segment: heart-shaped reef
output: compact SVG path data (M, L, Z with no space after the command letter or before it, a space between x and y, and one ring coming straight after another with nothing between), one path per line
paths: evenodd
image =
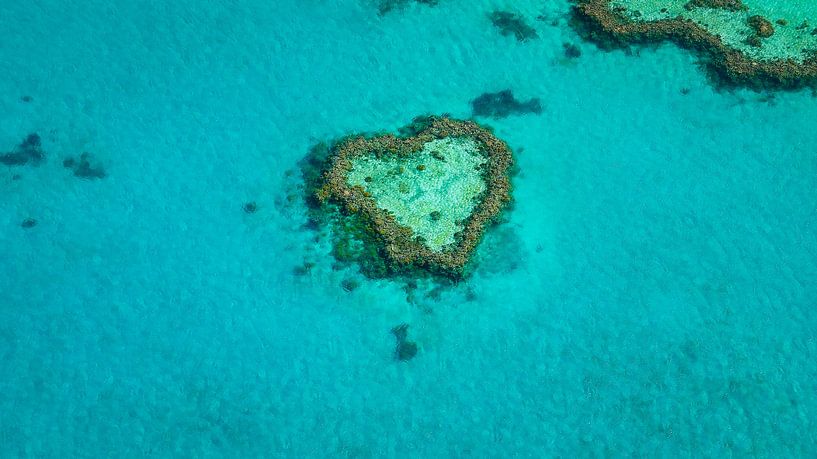
M399 273L416 268L453 278L462 277L466 264L478 244L487 225L495 220L510 199L509 169L513 160L509 147L489 131L472 121L464 121L443 117L422 117L401 131L405 135L350 136L335 144L315 196L323 204L339 206L344 215L358 218L367 239L376 245L375 250L389 273Z

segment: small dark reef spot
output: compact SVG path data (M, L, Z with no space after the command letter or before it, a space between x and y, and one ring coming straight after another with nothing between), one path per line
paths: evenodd
M21 222L21 227L27 229L32 228L37 225L37 220L32 218L27 218Z
M258 208L257 204L253 201L244 204L243 208L244 212L250 214L255 213L258 209Z
M391 330L396 340L395 355L395 359L401 361L408 361L415 357L418 351L418 347L416 343L408 340L407 337L409 325L404 323L395 327Z
M33 99L32 97L28 95L25 95L21 97L20 100L21 101L25 103L29 103L33 101Z
M310 273L310 272L315 265L315 263L310 261L304 260L302 265L296 266L293 271L295 275L300 276L305 276Z
M40 135L32 133L27 135L25 139L11 152L0 154L0 163L9 166L21 166L30 163L37 165L45 159L45 154L42 148Z
M684 6L685 9L690 10L697 8L722 9L733 12L740 11L744 11L749 9L744 5L743 5L741 0L689 0Z
M349 278L350 279L344 279L341 283L342 289L346 292L351 292L355 290L359 287L359 283L357 280Z
M401 8L413 2L418 4L430 6L436 6L439 2L439 0L380 0L378 6L378 14L382 16L397 8Z
M510 115L519 114L529 114L527 113L541 114L542 110L541 102L539 98L532 98L527 101L523 102L516 99L510 89L494 93L484 93L471 102L473 115L483 117L504 118Z
M91 158L89 153L85 152L79 156L79 160L72 157L67 158L63 160L63 166L69 169L73 169L73 175L79 178L88 180L105 178L107 174L102 166L98 164L92 166L90 160Z
M564 55L570 59L574 59L580 57L582 53L580 48L576 45L572 43L563 43Z
M505 11L494 11L489 16L492 23L500 32L504 36L515 36L518 41L523 42L532 39L539 38L536 30L528 24L521 15Z

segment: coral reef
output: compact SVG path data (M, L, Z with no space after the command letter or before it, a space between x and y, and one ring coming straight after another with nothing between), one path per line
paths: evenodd
M774 33L774 28L771 22L767 19L759 15L755 15L748 18L747 22L750 27L754 30L756 35L762 38L766 38L771 37Z
M323 218L334 226L333 256L340 262L358 262L366 276L379 277L419 270L457 280L464 275L467 262L482 237L485 227L497 217L510 199L509 169L512 163L511 153L507 145L474 122L434 116L420 118L402 131L412 134L398 137L392 134L370 137L359 135L343 138L330 149L324 172L318 177L308 170L304 172L305 182L314 190L313 206L338 208L341 212L321 212ZM322 163L318 158L308 164Z
M42 148L40 136L35 133L31 133L11 152L0 154L0 163L9 166L21 166L30 163L34 165L40 164L45 158L45 154Z
M563 43L564 54L566 58L570 59L574 59L580 57L581 57L581 49L576 45L572 43Z
M357 289L359 287L359 283L357 280L349 278L350 279L345 279L341 282L341 286L344 291L348 293L353 291Z
M652 43L668 39L672 40L685 47L699 51L709 57L707 68L710 77L718 84L744 86L757 90L770 89L796 89L817 84L817 57L805 44L799 52L785 42L778 43L775 47L767 49L760 39L768 40L774 33L774 28L768 20L756 15L749 16L747 9L741 2L705 0L694 0L686 4L680 11L695 10L699 8L721 8L725 17L721 22L736 30L729 29L733 35L742 32L734 24L744 17L743 26L746 30L743 41L727 41L722 34L715 32L680 12L671 12L665 8L645 19L640 11L623 6L621 0L579 0L573 9L573 26L583 37L596 43L603 49L621 48L633 44ZM803 41L808 34L803 28L797 38Z
M684 5L684 7L689 10L695 8L701 8L722 9L735 12L736 11L743 11L748 8L743 4L741 0L691 0Z
M415 357L418 351L418 347L417 344L407 339L408 335L408 329L409 325L405 323L394 327L391 331L395 338L396 342L395 351L394 355L396 360L403 361L408 361Z
M73 170L73 175L79 178L88 180L105 178L107 174L102 166L99 164L92 166L90 161L91 157L89 153L85 152L80 155L78 160L72 157L66 158L63 162L64 167Z
M251 201L244 204L243 207L244 212L250 214L257 212L258 208L257 202Z
M525 102L519 101L515 97L510 89L494 93L484 93L471 102L473 116L499 118L503 118L515 114L529 114L527 113L540 114L542 111L541 100L537 98L532 98Z
M390 12L395 9L404 7L408 4L413 2L418 4L430 6L436 6L439 2L439 0L379 0L378 7L378 14L382 16Z
M500 32L504 36L515 36L518 41L523 42L529 40L539 38L536 30L528 24L521 15L505 11L494 11L488 16L491 22Z

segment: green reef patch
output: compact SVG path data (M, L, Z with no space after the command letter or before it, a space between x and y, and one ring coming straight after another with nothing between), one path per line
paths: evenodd
M814 87L817 82L817 2L796 1L786 2L766 2L758 0L576 0L573 23L580 34L607 49L625 46L631 43L646 43L670 39L683 46L703 52L710 57L708 68L712 77L720 83L744 86L756 89L793 89L809 86Z
M355 135L344 138L331 148L322 173L314 185L314 202L322 211L322 220L331 224L334 235L333 254L339 262L356 261L362 265L362 271L373 278L419 270L455 279L462 277L471 255L479 243L487 225L493 222L510 200L511 187L508 174L512 161L511 151L505 143L473 121L462 121L444 117L422 117L400 131L400 135L388 134L376 136Z
M479 153L476 142L468 138L445 138L433 140L425 144L421 150L412 155L382 157L360 156L352 159L352 169L348 172L347 183L350 187L360 186L371 196L378 206L393 215L398 223L409 228L433 250L440 251L447 245L455 244L455 234L463 229L462 224L468 217L486 188L480 169L487 159Z

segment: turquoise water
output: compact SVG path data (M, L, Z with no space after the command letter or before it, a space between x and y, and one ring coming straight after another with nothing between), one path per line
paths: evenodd
M42 165L0 166L0 456L11 457L500 457L585 456L808 457L817 454L817 200L817 131L808 127L817 116L817 102L808 91L772 95L713 91L691 55L669 44L632 55L604 53L579 40L566 23L567 2L441 0L437 7L412 4L379 17L375 1L174 2L46 1L0 3L0 152L10 151L30 132L40 133L47 160ZM472 98L510 88L520 100L541 97L543 112L485 120L516 152L515 205L506 222L491 231L477 253L479 265L467 282L440 290L422 281L416 290L391 280L366 280L352 268L333 270L327 245L317 244L299 196L298 163L315 143L358 131L395 130L423 112L470 116ZM500 34L486 16L496 8L520 12L537 30L539 38L522 43ZM419 354L408 362L395 362L392 327L406 322ZM84 152L105 169L105 178L83 181L61 163ZM566 60L563 42L579 44L582 57ZM248 201L257 202L257 213L241 210ZM359 282L355 290L340 287L349 279Z

